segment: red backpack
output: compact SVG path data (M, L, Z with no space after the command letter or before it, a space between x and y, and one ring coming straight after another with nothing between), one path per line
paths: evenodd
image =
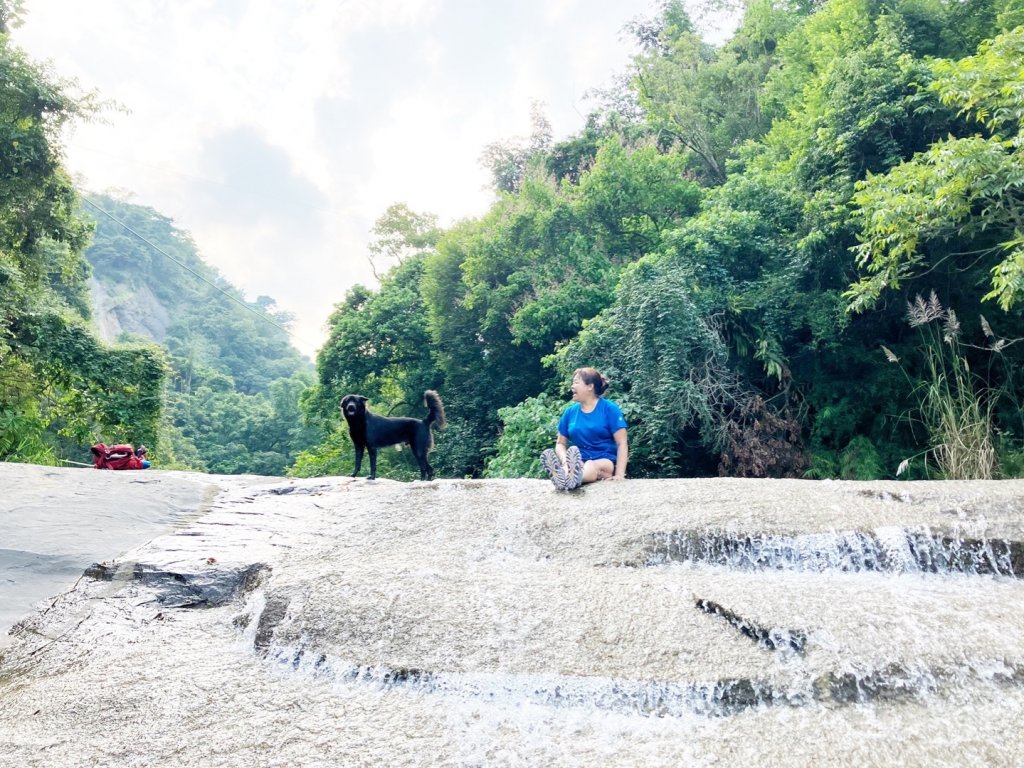
M129 444L120 444L108 446L102 443L91 446L94 468L101 469L121 470L128 469L144 469L142 458L136 455L133 446Z

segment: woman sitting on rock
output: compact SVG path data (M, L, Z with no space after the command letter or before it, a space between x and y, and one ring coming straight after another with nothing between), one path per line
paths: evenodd
M627 425L619 405L601 397L608 387L609 380L593 368L579 368L574 373L571 387L573 403L566 408L559 421L557 439L554 449L546 449L541 456L542 463L558 490L572 490L583 484L605 479L625 480L628 459Z

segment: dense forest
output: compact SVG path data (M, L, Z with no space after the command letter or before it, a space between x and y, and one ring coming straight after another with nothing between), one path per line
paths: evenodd
M573 368L591 364L606 373L630 423L630 472L635 476L725 475L836 478L1001 476L1019 473L1024 425L1019 405L1020 293L1024 288L1023 162L1024 4L1016 0L748 0L738 33L720 48L703 42L680 1L663 3L656 17L629 25L638 46L633 63L576 135L555 143L540 111L530 138L494 143L483 152L499 197L486 215L440 230L431 215L395 205L378 223L379 253L394 263L376 289L352 288L331 317L331 334L317 361L319 382L304 402L309 416L327 420L344 391L361 390L384 411L422 412L418 396L428 385L443 392L450 421L433 462L451 476L538 475L537 453L551 442ZM300 457L295 472L343 471L349 456L339 431L323 447Z
M681 2L670 0L626 27L636 42L635 58L576 134L556 142L539 104L531 136L482 147L481 160L491 172L496 198L488 213L441 228L435 215L396 204L380 215L369 246L379 283L351 288L337 304L311 380L280 337L236 311L229 322L183 307L159 327L110 346L96 339L89 276L112 296L127 278L170 268L163 259L88 216L60 163L60 126L95 109L21 54L4 33L17 4L0 2L0 459L38 461L105 433L152 442L182 467L308 475L352 472L352 449L336 406L347 391L366 394L377 412L423 414L423 389L441 391L449 418L431 463L446 477L539 475L538 452L551 444L572 369L591 364L613 379L610 393L630 420L630 475L845 478L998 477L1024 474L1024 418L1019 403L1024 264L1024 0L747 0L736 35L719 47L703 41ZM189 240L155 212L102 199L177 254L196 255ZM409 456L386 451L380 462L383 476L413 478ZM194 332L214 324L214 336Z

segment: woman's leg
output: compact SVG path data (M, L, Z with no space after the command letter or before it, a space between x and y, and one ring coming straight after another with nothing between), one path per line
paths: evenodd
M541 455L541 462L543 467L548 473L557 490L566 490L567 484L567 480L563 465L557 456L554 450L549 448L544 450Z
M614 464L611 460L602 458L603 459L591 460L584 462L582 482L585 484L609 478L614 474Z

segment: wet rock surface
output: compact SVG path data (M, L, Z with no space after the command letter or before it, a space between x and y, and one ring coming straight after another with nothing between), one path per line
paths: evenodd
M699 598L696 601L696 607L706 613L721 617L741 633L755 641L759 646L770 650L789 649L799 653L803 651L807 642L807 635L800 631L760 626L713 601Z
M90 563L112 557L203 514L225 481L194 473L131 471L101 471L90 468L70 469L0 462L0 634L5 631L37 602L51 597L74 581Z
M18 765L734 765L1018 765L1017 735L1024 729L1024 589L1019 542L1024 541L1024 483L852 483L712 480L644 481L589 486L577 495L558 494L541 481L439 481L413 484L323 477L315 481L233 481L188 525L92 567L70 588L14 627L9 647L0 651L0 753Z
M94 564L84 571L83 576L100 581L130 580L147 586L153 591L155 601L164 606L175 608L208 608L222 605L236 599L239 595L248 591L267 577L269 567L261 563L222 568L208 561L206 568L190 572L173 571L139 562L131 563Z

